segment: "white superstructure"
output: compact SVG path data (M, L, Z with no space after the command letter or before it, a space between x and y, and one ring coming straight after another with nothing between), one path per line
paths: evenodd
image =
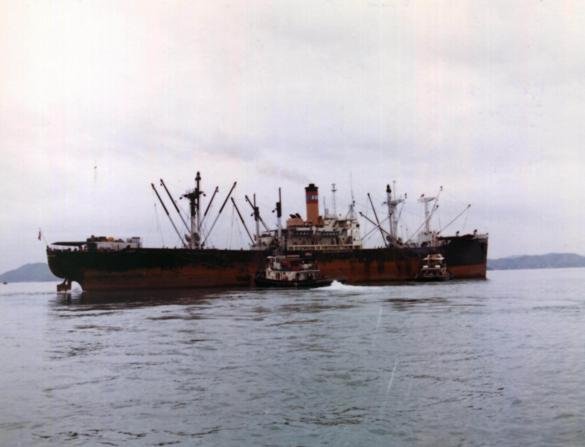
M142 242L140 237L132 237L125 239L110 237L106 237L102 236L98 237L92 235L86 242L88 249L102 250L113 251L118 251L126 249L134 249L142 247Z

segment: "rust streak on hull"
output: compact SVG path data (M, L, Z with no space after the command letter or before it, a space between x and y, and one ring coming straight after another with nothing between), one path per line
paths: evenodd
M239 287L251 286L253 282L253 276L250 272L235 268L210 269L203 267L183 267L176 269L163 269L159 268L137 269L130 272L115 272L105 273L101 271L93 270L86 271L80 283L83 289L87 291L98 291L132 289L165 289Z

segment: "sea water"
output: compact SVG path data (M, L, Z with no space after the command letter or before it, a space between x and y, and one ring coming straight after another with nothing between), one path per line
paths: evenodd
M261 290L145 292L95 296L74 292L69 298L55 294L55 283L0 284L0 445L114 445L294 446L585 445L585 269L488 272L488 281L455 281L438 284L412 284L377 286L347 286L336 283L326 288L310 290Z

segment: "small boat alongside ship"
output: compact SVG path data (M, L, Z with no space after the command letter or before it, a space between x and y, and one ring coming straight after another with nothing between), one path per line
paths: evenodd
M261 287L276 287L309 288L322 287L329 286L333 280L324 278L310 255L278 255L267 257L266 266L264 270L258 272L255 279L256 286Z
M450 275L448 271L445 259L440 253L431 253L423 258L421 268L415 280L424 282L445 281L450 280Z

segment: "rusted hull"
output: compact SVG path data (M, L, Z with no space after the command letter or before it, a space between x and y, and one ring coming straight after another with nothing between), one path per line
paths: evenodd
M454 266L449 268L450 276L451 279L486 279L486 262L477 264Z
M78 282L85 291L96 291L134 289L208 288L219 287L238 287L251 285L258 266L262 264L265 257L263 253L249 251L225 250L151 249L147 248L115 252L99 251L48 251L48 266L56 276L66 278Z
M262 269L267 253L241 250L202 250L141 248L116 252L96 251L58 251L48 250L48 261L51 271L58 277L77 282L87 291L102 291L109 290L232 287L248 287L253 285L256 272ZM331 279L340 279L350 283L377 283L414 280L419 272L422 258L430 252L429 248L420 247L365 249L343 252L315 252L314 256L324 277ZM448 241L441 251L445 258L452 279L482 279L486 278L487 240L459 237Z

